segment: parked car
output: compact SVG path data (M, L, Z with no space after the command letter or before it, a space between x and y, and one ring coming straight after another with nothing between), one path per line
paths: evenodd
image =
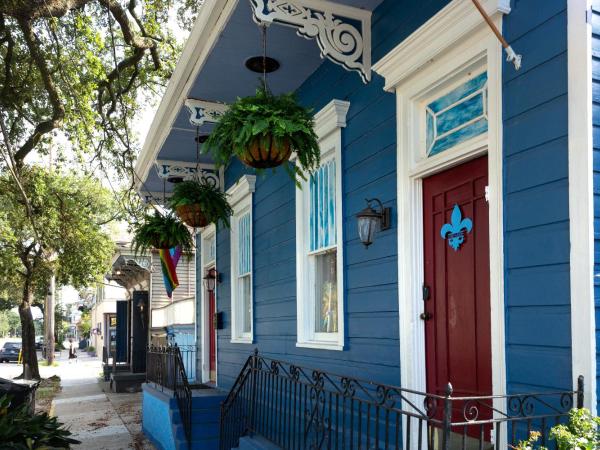
M0 363L15 361L14 362L18 361L19 356L22 346L22 342L5 342L0 351Z
M44 343L44 337L42 336L36 336L35 341L35 346L36 350L42 350Z

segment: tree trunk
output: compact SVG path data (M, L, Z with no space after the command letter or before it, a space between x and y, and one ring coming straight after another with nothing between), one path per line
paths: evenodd
M55 297L55 276L52 274L48 291L48 294L46 298L45 318L44 322L45 334L44 332L45 337L46 357L48 366L52 365L54 361L55 347L54 329Z
M22 335L22 351L23 371L22 378L29 379L40 379L39 370L35 345L35 329L31 309L31 305L33 298L31 281L31 276L28 276L24 282L22 302L19 306L19 313L21 321Z

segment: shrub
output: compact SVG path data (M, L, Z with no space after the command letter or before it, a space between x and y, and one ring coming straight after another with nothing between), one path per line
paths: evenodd
M556 441L558 450L594 450L600 448L600 417L594 417L588 409L572 409L569 414L569 423L557 425L550 430L550 439ZM536 445L542 434L538 431L531 431L529 438L525 441L520 441L516 447L512 447L516 450L546 450L548 448Z
M47 449L51 448L56 449L70 449L72 444L78 444L81 442L69 437L72 433L63 427L63 424L59 422L55 417L51 417L46 413L30 415L27 405L23 405L13 410L8 410L10 403L10 397L4 396L0 398L0 435L2 438L2 448L16 450Z

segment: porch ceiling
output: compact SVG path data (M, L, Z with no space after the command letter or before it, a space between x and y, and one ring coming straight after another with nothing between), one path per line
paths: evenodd
M261 33L253 18L252 9L249 0L239 0L203 65L187 93L175 93L187 98L195 98L215 102L232 103L236 98L253 94L259 82L260 75L246 69L244 63L250 57L262 54ZM276 94L295 90L323 63L317 42L299 37L294 28L273 24L268 28L267 43L267 52L269 56L276 59L281 65L278 71L268 75L269 88ZM152 149L145 145L143 152L154 151L157 156L153 159L192 162L196 161L195 127L190 124L188 111L181 101L178 107L178 112L164 140L158 149ZM163 182L153 166L147 173L143 174L145 185L140 187L141 191L163 192ZM372 11L384 0L337 0L336 3L360 8ZM210 132L214 124L204 124L200 129L200 133L205 134ZM212 163L211 158L202 155L200 163ZM172 190L170 183L165 183L167 192ZM176 72L181 65L190 62L180 60ZM158 126L154 120L152 127Z

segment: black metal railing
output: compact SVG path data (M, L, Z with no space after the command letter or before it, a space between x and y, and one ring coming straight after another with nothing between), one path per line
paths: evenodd
M500 396L454 396L450 384L445 395L429 394L301 367L280 361L265 358L255 353L246 362L221 408L220 450L229 450L238 446L240 436L258 434L284 449L397 449L458 450L510 448L528 437L531 431L541 432L540 444L554 449L554 443L548 441L549 430L552 426L565 421L572 407L583 407L583 377L579 378L578 390L574 391Z
M163 392L165 388L172 391L177 401L179 411L182 421L186 438L189 446L191 443L192 391L186 371L185 360L184 355L192 352L182 352L180 348L176 345L160 347L151 345L148 348L146 355L146 379L147 383L152 383ZM186 356L188 359L192 356Z
M146 375L146 381L149 383L153 383L156 387L161 389L165 388L175 391L175 365L174 360L175 346L156 346L150 345L147 350Z
M192 394L181 353L179 347L175 346L174 371L175 371L174 378L175 380L174 391L177 401L187 441L190 448L191 446L191 426L192 404Z

